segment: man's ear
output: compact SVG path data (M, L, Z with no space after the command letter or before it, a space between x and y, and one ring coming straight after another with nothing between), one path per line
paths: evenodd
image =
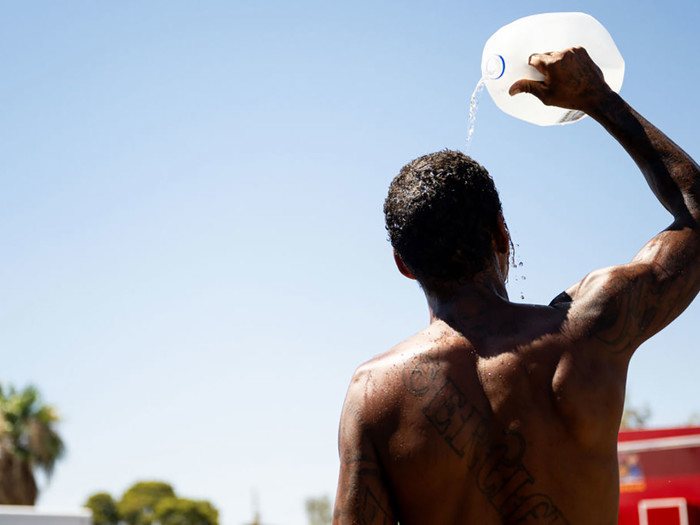
M498 253L510 253L510 235L502 213L499 213L497 221L497 228L493 239L495 248Z
M396 251L395 249L393 252L395 262L397 267L401 273L409 279L416 280L416 278L408 268L403 261Z

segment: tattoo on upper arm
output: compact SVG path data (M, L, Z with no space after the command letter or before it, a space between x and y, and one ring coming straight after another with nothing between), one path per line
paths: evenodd
M354 525L358 523L362 525L396 525L397 521L391 509L390 496L383 479L380 467L374 458L362 456L351 458L345 462L345 469L348 474L348 478L344 484L349 494L339 494L340 501L336 500L336 508L334 513L335 523L342 525Z
M697 262L700 245L697 230L676 223L654 238L640 251L630 264L611 270L600 292L602 302L606 304L601 317L592 329L596 338L607 345L613 353L621 353L634 349L645 340L663 328L683 311L697 294L700 286L700 273Z
M392 520L390 514L383 506L379 499L368 486L365 491L360 514L361 523L364 525L396 525L396 520Z
M357 440L346 450L341 450L341 483L334 513L334 525L396 525L397 521L392 510L391 498L382 469L375 451L371 444L358 435L356 427L364 424L361 412L351 404L345 404L341 427L341 443Z
M637 275L632 271L627 271L619 269L606 284L604 293L614 301L614 306L599 319L597 325L593 329L593 336L606 345L612 353L622 353L635 348L641 342L640 338L663 327L672 317L674 310L672 306L664 308L664 291L656 280ZM672 298L666 297L667 302Z
M471 403L449 376L444 380L438 381L436 372L439 368L439 362L421 355L404 369L404 386L409 393L417 397L427 399L422 410L426 419L453 453L474 476L476 489L484 495L506 525L528 523L545 523L555 525L567 525L568 521L550 497L537 491L535 479L523 463L526 446L525 438L518 431L506 430L500 435L494 435L489 420Z

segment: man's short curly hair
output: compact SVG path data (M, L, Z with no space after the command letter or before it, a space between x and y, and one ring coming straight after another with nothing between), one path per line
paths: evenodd
M429 282L452 282L471 277L486 267L493 251L492 240L498 225L498 217L502 209L497 190L487 170L469 157L457 151L446 150L421 157L404 166L391 184L384 206L385 219L390 242L404 263L422 284Z

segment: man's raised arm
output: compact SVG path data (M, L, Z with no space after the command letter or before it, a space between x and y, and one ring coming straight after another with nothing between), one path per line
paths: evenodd
M700 168L684 151L635 111L607 86L599 69L581 47L563 51L530 56L530 64L546 76L544 81L520 80L511 87L511 95L523 92L532 93L546 104L584 111L606 128L636 162L657 198L674 217L673 223L649 242L629 264L594 272L568 291L587 327L588 332L610 351L629 356L634 349L673 320L689 305L700 289Z

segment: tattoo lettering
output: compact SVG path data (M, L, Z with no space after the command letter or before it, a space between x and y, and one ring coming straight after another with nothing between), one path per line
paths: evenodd
M465 398L450 378L435 395L427 406L422 409L427 419L445 440L455 453L463 458L469 446L471 452L470 457L474 458L475 448L474 444L486 437L487 433L480 418L474 407L468 407ZM474 459L469 459L471 464Z
M477 484L480 490L499 508L503 507L505 501L512 498L524 484L532 484L534 481L522 464L522 459L525 449L524 439L518 432L507 431L504 438L504 442L492 446L490 452L481 465L477 473ZM502 499L499 498L499 494L503 494Z
M493 435L489 422L469 401L451 378L447 377L442 385L435 386L435 374L431 375L424 371L431 370L427 358L420 362L420 382L405 382L406 389L417 397L423 397L430 391L434 392L422 409L425 418L455 454L464 460L466 467L476 476L476 487L487 499L506 525L517 524L537 524L566 525L568 522L549 496L535 492L535 480L523 463L526 446L525 438L518 431L506 430L501 437ZM417 368L409 368L409 379ZM420 383L419 389L409 387Z

